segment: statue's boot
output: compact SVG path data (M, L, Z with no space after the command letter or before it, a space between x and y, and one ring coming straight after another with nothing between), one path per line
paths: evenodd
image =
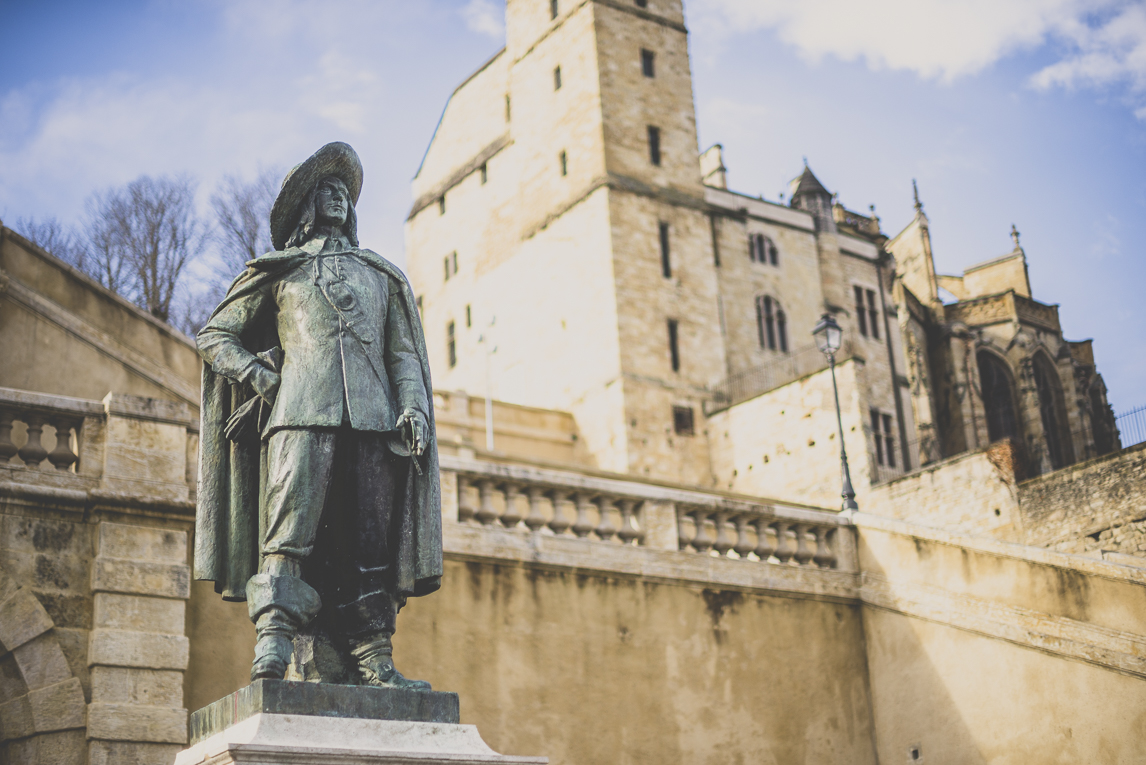
M246 591L250 617L256 626L257 640L251 674L252 681L259 679L283 679L293 651L293 639L299 629L310 622L321 608L321 601L316 591L299 577L298 562L277 555L265 557L261 572L248 581Z
M381 632L361 640L352 640L351 653L357 660L364 684L381 687L428 691L432 688L427 681L406 679L393 665L391 633Z

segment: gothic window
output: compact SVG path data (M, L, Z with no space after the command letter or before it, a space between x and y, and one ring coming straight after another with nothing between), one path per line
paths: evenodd
M756 262L764 264L778 265L778 251L773 241L768 237L759 233L749 234L749 254L751 262Z
M691 436L695 434L694 412L692 408L687 406L673 406L673 414L674 432L678 435Z
M640 50L642 72L645 77L650 78L655 78L655 55L652 51L645 49Z
M557 66L554 70L554 91L559 90L562 86L561 66Z
M672 273L671 269L670 250L669 224L665 222L659 222L659 233L662 271L664 278L671 278Z
M1109 407L1103 398L1101 388L1095 382L1089 392L1091 425L1096 453L1101 456L1115 450L1115 441L1112 434L1109 413Z
M1018 440L1019 431L1010 372L1003 361L989 351L979 351L977 358L980 380L981 395L988 427L989 442L993 442L1008 438Z
M563 177L567 175L567 154L564 150L559 153L559 161L560 173Z
M858 327L861 335L879 340L879 311L877 307L876 296L873 290L863 288L859 286L853 286Z
M758 330L758 339L761 348L772 350L788 351L788 342L786 328L786 315L780 306L779 302L766 295L756 297L756 307Z
M667 321L671 367L673 372L679 372L680 368L680 358L678 336L678 331L679 325L677 320L673 319Z
M786 315L777 302L776 307L776 314L777 336L779 348L780 352L788 353L788 344L786 328Z
M457 362L455 334L455 322L450 321L447 326L447 340L448 362L450 368L455 367Z
M1045 354L1039 353L1033 358L1032 369L1039 400L1040 415L1046 439L1052 469L1058 469L1073 462L1071 446L1064 401L1060 382L1053 364L1048 360Z
M891 415L883 413L876 409L870 409L871 430L876 452L877 464L881 466L896 467L895 448L895 439L893 431L893 420Z
M660 128L651 125L647 127L648 142L650 161L654 166L661 166Z

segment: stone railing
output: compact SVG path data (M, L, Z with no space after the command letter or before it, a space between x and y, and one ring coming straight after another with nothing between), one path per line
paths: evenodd
M552 479L526 480L489 475L486 471L471 469L457 472L457 505L459 522L511 528L526 528L532 531L546 529L557 535L563 534L609 542L640 545L644 543L645 535L639 523L644 499L638 495L615 491L604 491L599 488L575 487Z
M442 455L444 519L463 527L514 530L523 535L539 534L546 538L580 539L620 547L659 549L748 562L849 571L855 570L855 553L849 518L828 511L768 502L753 502L738 497L592 473L535 467L519 462L496 463Z
M92 420L102 421L105 408L98 402L0 388L0 466L22 467L28 470L51 470L74 474L79 472L83 443L93 429Z
M12 389L0 388L0 487L8 494L23 487L38 486L68 491L114 493L141 499L184 502L193 497L199 425L190 407L183 403L111 393L100 402Z
M788 513L779 513L769 506L746 506L738 509L729 507L719 508L677 506L680 549L757 561L832 569L837 567L841 557L837 548L838 524L835 518L814 521L806 518L794 518Z

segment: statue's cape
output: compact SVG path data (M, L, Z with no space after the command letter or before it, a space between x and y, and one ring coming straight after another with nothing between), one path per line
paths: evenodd
M223 431L231 414L255 394L248 385L240 385L214 372L205 362L202 374L202 397L194 561L194 578L213 581L225 600L245 601L247 580L258 571L260 530L260 485L266 482L266 449L264 440L236 443L227 439ZM401 460L407 465L405 490L406 502L395 508L397 594L402 598L426 595L438 589L443 569L440 482L430 369L420 317L410 285L396 266L370 250L354 250L364 263L392 278L400 286L401 306L414 333L413 343L419 357L428 403L429 446L418 460L419 472L411 460ZM247 263L248 269L236 279L215 311L278 280L312 257L295 247L269 253ZM248 350L255 354L279 345L273 318L248 328L241 340Z

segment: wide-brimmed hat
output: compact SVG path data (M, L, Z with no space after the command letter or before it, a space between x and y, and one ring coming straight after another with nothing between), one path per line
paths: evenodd
M304 162L294 167L286 176L270 213L270 228L273 246L277 250L282 250L298 223L301 205L313 187L324 177L335 176L345 183L353 205L357 205L361 190L363 173L361 161L353 148L345 142L333 142L324 146Z

